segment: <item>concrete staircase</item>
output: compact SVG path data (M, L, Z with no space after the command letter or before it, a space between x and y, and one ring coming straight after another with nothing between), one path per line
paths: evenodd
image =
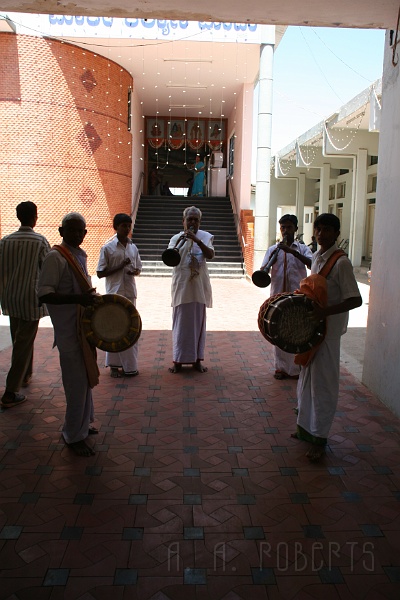
M168 276L172 275L172 269L164 264L161 258L163 251L167 248L170 238L183 229L182 220L183 211L187 206L196 205L202 212L201 229L208 231L214 235L214 245L216 256L212 261L208 261L208 266L211 277L226 278L240 278L245 277L244 265L241 247L238 241L233 213L230 201L228 197L193 198L181 196L141 196L133 232L132 239L137 246L143 263L142 274L149 276Z

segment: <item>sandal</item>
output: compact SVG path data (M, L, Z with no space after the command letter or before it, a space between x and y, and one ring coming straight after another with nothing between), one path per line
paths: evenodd
M133 377L138 375L139 373L139 371L137 370L129 372L124 372L123 370L122 376L125 377Z
M110 367L111 371L110 374L112 378L120 378L121 376L120 372L119 371L118 367Z
M88 433L88 435L97 435L99 432L100 431L96 428L92 426L89 426Z
M4 408L11 408L15 406L17 406L21 404L27 400L26 396L22 395L22 394L6 392L3 396L1 400L1 406ZM9 398L9 400L6 399Z

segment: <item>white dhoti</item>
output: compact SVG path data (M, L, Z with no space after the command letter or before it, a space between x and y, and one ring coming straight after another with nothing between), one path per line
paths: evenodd
M340 337L331 338L327 337L319 347L310 364L301 370L297 388L298 403L298 415L297 424L309 434L316 438L327 438L334 418L338 401L340 365Z
M278 347L274 345L274 359L275 371L283 372L290 376L298 376L300 372L300 367L294 363L295 354L290 354L282 350Z
M94 419L94 412L92 396L92 390L89 385L86 369L81 349L78 346L75 350L66 352L67 351L60 352L60 362L62 374L62 378L66 399L66 409L65 420L62 432L64 438L67 444L78 442L87 438L89 425Z
M204 360L204 355L206 335L206 305L198 302L192 302L179 305L173 308L172 323L173 353L173 362L178 363L186 364Z
M138 370L138 341L135 345L122 352L112 353L106 352L105 365L107 367L122 368L125 373L133 372Z

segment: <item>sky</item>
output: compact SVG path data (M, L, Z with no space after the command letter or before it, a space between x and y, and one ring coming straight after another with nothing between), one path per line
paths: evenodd
M365 30L330 28L298 27L288 27L275 53L274 64L272 134L272 155L282 149L304 132L332 114L382 76L385 30Z

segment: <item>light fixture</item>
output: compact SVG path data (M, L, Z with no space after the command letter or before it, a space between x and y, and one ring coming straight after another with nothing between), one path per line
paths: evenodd
M204 105L186 104L170 104L170 107L173 108L204 108Z
M212 63L213 61L214 60L202 59L198 59L194 58L190 59L184 58L171 58L169 59L163 59L164 62L174 62L193 63Z
M181 89L179 88L190 89L207 89L207 86L203 86L194 84L166 84L166 87L169 88L176 88Z

